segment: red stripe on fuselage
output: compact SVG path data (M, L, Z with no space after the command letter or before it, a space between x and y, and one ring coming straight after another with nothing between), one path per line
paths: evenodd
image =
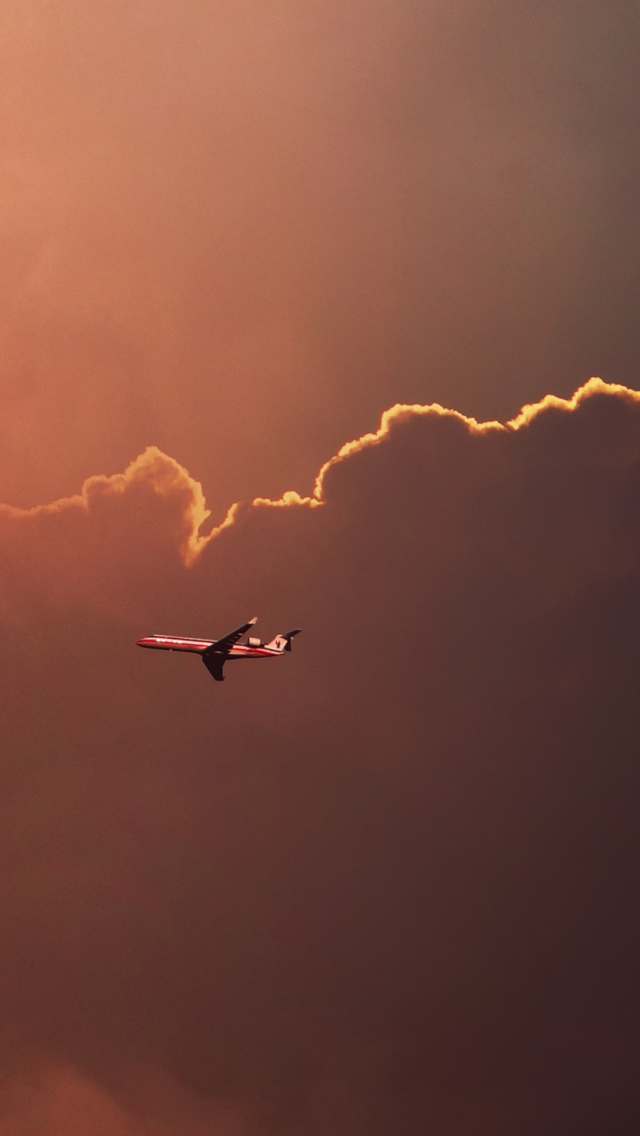
M207 648L212 645L214 641L208 640L182 638L163 636L152 636L139 639L136 644L146 648L195 652L200 653Z
M280 652L274 651L272 649L251 647L244 645L236 645L230 651L227 658L231 659L236 658L268 658L277 656Z
M138 640L136 644L146 648L199 653L200 654L217 641L163 636L150 636ZM227 659L252 658L270 658L279 656L281 652L265 647L259 648L241 644L233 647L223 656Z

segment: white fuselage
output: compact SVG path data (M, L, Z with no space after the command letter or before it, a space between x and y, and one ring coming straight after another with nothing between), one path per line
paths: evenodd
M174 637L158 635L154 635L137 640L137 645L147 648L174 651L190 652L200 654L216 644L216 640L208 640L183 637ZM276 657L282 654L284 646L284 641L282 646L238 644L234 645L225 654L225 660L253 658L265 658Z

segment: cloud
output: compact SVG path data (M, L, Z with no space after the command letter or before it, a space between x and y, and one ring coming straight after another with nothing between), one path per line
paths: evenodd
M636 280L639 82L634 14L627 0L497 6L492 0L396 0L393 6L368 0L325 0L306 8L290 1L261 7L211 0L164 0L160 10L95 0L60 0L37 17L25 0L4 0L0 69L5 120L0 147L0 313L0 499L25 506L73 491L91 471L120 469L151 441L176 457L202 480L216 514L237 497L278 496L290 484L305 492L322 459L394 401L444 402L482 417L506 416L544 389L565 395L593 372L635 385L640 344Z
M384 415L379 431L348 444L322 468L313 496L240 504L212 531L200 486L176 461L150 449L119 476L90 478L79 495L32 510L2 509L0 892L0 1000L12 1049L85 1079L142 1128L159 1124L156 1085L166 1075L170 1131L207 1133L402 1136L434 1131L446 1136L631 1133L637 1129L637 822L640 632L640 395L593 379L570 400L546 399L507 424L479 423L441 407L396 406ZM137 652L133 640L148 631L215 634L256 613L265 634L302 625L292 656L268 665L231 667L224 687L215 686L196 658Z

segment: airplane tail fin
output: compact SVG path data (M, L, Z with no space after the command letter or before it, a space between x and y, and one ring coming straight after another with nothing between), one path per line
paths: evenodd
M276 635L274 639L268 644L266 646L281 653L284 651L290 652L292 650L291 641L302 629L294 629L286 633Z

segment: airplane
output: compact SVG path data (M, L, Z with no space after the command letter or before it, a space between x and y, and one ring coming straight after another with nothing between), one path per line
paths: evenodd
M265 644L258 638L249 636L244 644L238 643L242 636L256 624L258 617L254 618L217 640L172 637L157 635L142 638L136 642L141 647L164 650L190 652L199 654L214 680L220 682L224 680L223 667L226 662L242 659L274 658L291 651L291 641L302 629L295 629L283 634L279 634L270 642Z

